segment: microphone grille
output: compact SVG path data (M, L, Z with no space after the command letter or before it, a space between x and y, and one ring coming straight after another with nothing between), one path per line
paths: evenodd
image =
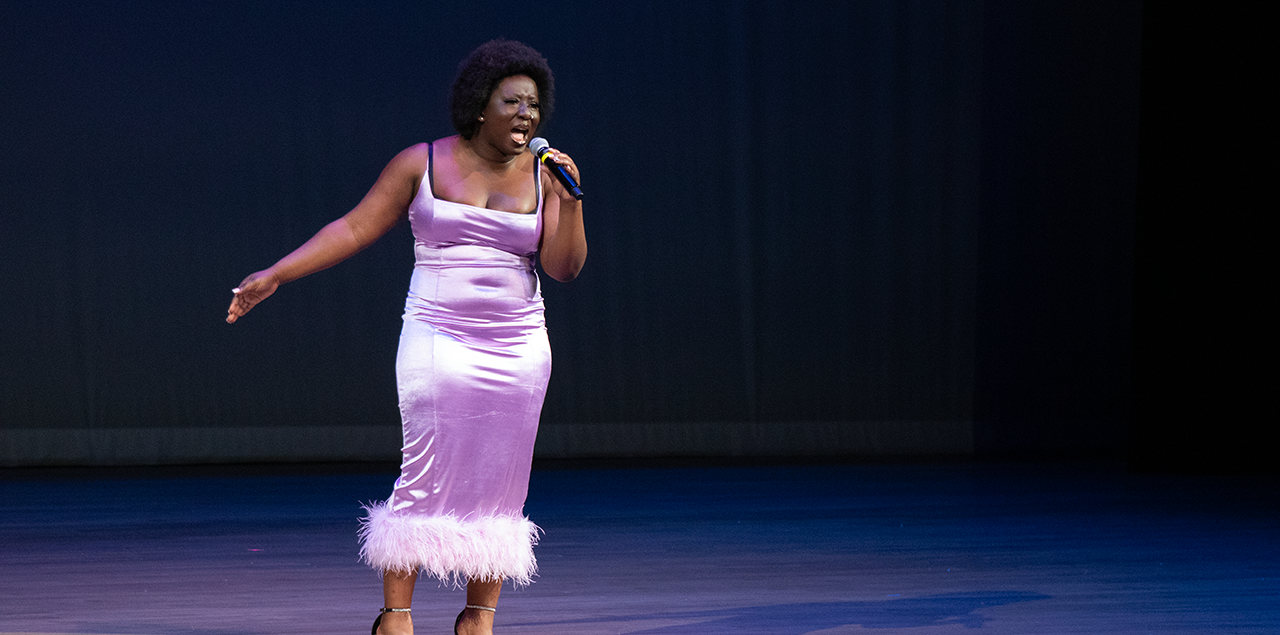
M549 147L549 143L543 138L539 137L534 137L529 143L529 147L536 155L540 155Z

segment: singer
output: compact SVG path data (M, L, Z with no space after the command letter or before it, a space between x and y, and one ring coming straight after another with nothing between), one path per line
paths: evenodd
M554 78L545 58L532 48L514 41L495 40L478 47L461 63L449 97L457 135L409 147L393 158L358 205L272 266L247 276L235 290L226 321L233 323L288 282L335 265L370 245L406 217L415 238L415 264L406 302L396 367L403 436L401 474L387 500L369 506L361 527L361 558L383 574L384 605L373 626L374 635L413 633L410 609L415 581L421 573L466 589L466 606L453 623L458 635L491 634L502 582L527 585L537 569L532 550L541 530L523 515L535 436L552 364L535 261L554 279L567 283L579 274L587 254L581 203L549 171L552 163L580 184L580 171L570 156L551 148L541 164L527 146L554 109Z

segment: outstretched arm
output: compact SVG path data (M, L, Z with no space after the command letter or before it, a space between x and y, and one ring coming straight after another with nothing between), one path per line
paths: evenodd
M426 166L427 149L425 144L418 144L403 151L390 161L362 201L347 214L325 226L308 241L267 269L248 275L234 291L235 295L228 310L227 322L232 323L274 292L281 285L332 266L354 255L370 245L392 228L406 213Z
M539 259L545 272L558 281L567 282L575 279L583 267L587 254L587 247L582 215L582 203L565 190L558 180L551 176L549 170L544 168L542 172L544 199L543 233ZM577 166L569 156L552 149L548 160L561 164L581 184L581 178Z

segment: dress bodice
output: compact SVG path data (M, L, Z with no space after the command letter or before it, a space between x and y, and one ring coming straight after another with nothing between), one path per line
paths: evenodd
M534 174L538 204L533 213L514 213L478 207L435 198L432 187L433 152L429 151L428 168L408 213L415 240L415 268L406 305L406 319L420 319L444 328L483 325L494 328L504 325L541 325L543 306L535 263L542 232L542 192L538 173Z
M415 240L415 253L417 264L422 265L458 260L455 266L473 262L480 266L499 266L503 264L530 267L539 245L542 229L542 195L539 175L535 170L534 179L538 204L533 213L519 213L493 210L436 198L433 191L433 150L429 150L429 163L417 195L409 207L409 218Z

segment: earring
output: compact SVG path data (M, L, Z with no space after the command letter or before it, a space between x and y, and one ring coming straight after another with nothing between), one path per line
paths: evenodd
M481 116L478 118L479 122L484 122L485 120L483 116Z

